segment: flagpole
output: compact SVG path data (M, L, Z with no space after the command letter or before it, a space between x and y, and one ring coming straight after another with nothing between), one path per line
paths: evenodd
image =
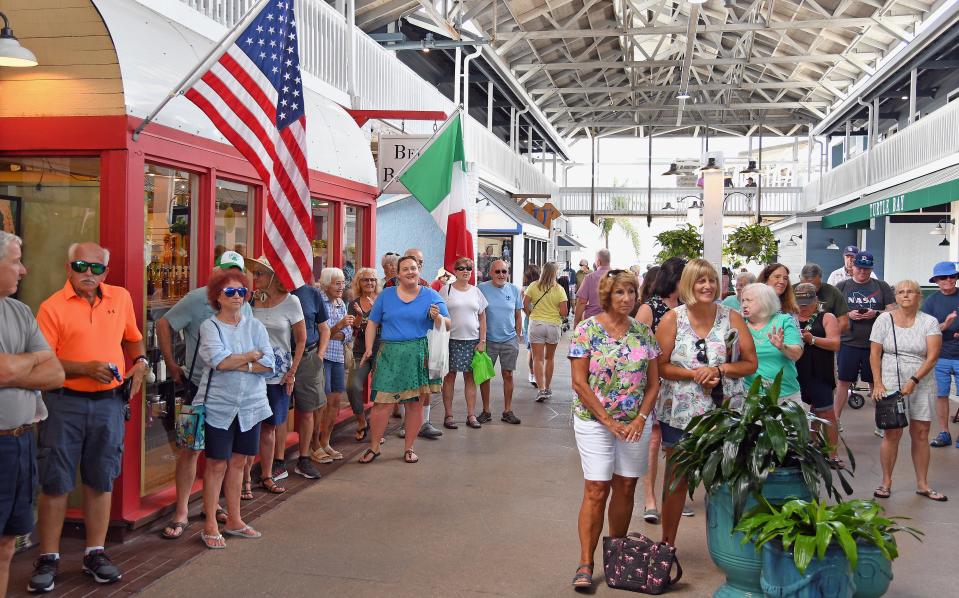
M463 111L458 106L447 119L442 126L437 129L422 148L413 156L409 158L402 168L395 173L384 186L382 191L378 194L377 199L382 196L387 188L402 175L403 175L417 158L430 147L430 146L446 129L455 117L459 115Z
M212 49L195 68L191 71L173 88L156 108L143 120L133 132L132 137L133 141L137 141L140 134L153 120L162 109L174 98L183 94L185 90L192 86L209 68L212 63L218 60L236 40L269 0L259 0L247 13Z

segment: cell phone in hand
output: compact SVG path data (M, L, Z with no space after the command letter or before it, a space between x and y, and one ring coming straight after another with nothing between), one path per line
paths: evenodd
M863 314L868 313L869 310L864 308L861 308L857 309L857 311L858 313Z

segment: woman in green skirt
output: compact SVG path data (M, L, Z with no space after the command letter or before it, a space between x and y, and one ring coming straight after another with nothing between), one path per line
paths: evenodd
M412 447L422 424L422 409L429 401L431 392L440 392L440 380L429 378L427 332L439 322L449 330L450 322L446 304L436 291L419 285L420 273L415 257L405 256L398 260L397 286L385 289L377 298L369 315L365 333L367 348L360 365L372 358L372 347L380 330L380 347L377 353L371 388L376 394L371 412L370 446L360 458L360 463L369 464L380 455L380 442L394 404L403 403L406 409L405 428L406 432L404 459L406 463L415 463L419 460Z

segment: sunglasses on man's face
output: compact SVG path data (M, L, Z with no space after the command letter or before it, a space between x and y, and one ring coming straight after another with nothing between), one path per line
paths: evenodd
M939 276L935 277L935 281L953 280L959 279L959 274L955 274L953 275Z
M74 272L83 273L90 271L95 275L100 275L104 273L106 269L106 264L95 262L89 262L82 260L75 260L70 263L71 268Z
M245 298L249 290L245 287L240 287L236 288L232 287L225 287L222 292L226 297L231 298L238 294L241 298Z
M400 254L392 252L388 252L384 255L389 256L399 256Z
M474 269L470 266L458 266L460 267L455 267L455 270L460 272L465 271L470 271L470 272Z
M493 271L494 274L508 274L508 270L504 269L498 269Z
M704 364L708 364L708 359L706 351L706 339L700 339L696 341L695 346L697 350L697 354L696 357L699 362Z

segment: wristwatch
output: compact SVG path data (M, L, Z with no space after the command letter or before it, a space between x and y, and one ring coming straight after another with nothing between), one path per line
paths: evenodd
M249 362L247 362L247 371L250 373L254 372L253 371L253 362L251 361Z
M915 376L910 376L910 378L917 386L920 382L920 380Z
M815 336L811 336L810 346L815 346L816 342L816 338Z

